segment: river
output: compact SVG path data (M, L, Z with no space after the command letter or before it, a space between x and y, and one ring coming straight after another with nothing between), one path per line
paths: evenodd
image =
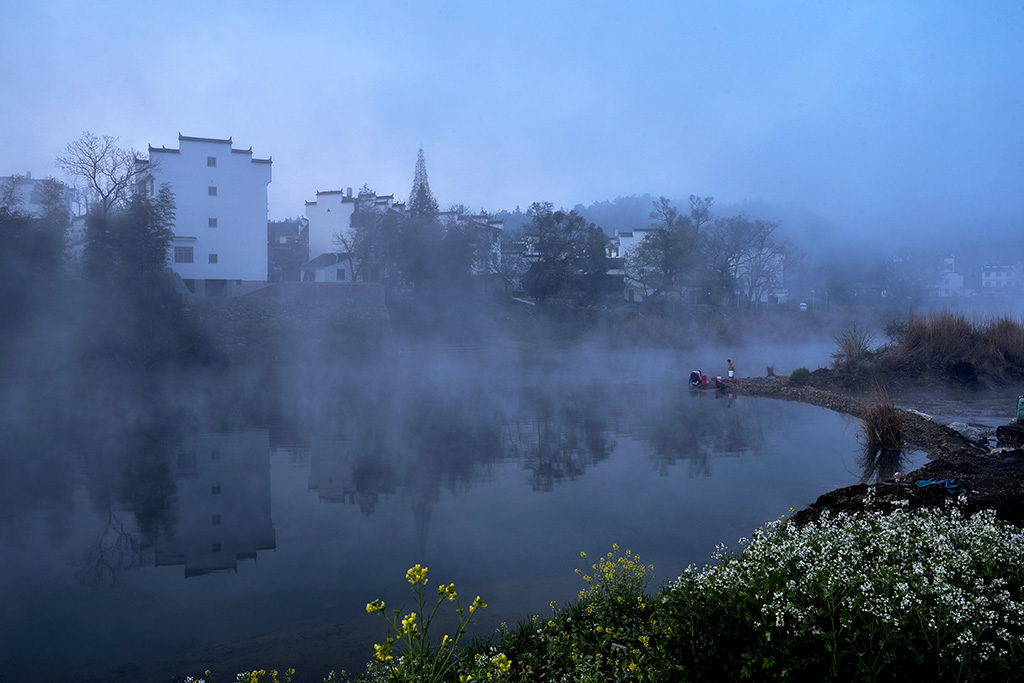
M425 565L434 584L454 582L465 605L479 594L489 606L470 633L480 635L574 598L583 585L574 572L617 543L654 565L653 590L692 563L705 564L718 543L732 544L761 524L812 502L820 493L861 480L856 422L818 407L713 391L692 393L683 381L690 366L674 355L629 359L619 355L488 355L475 350L419 349L397 351L380 364L279 368L228 380L142 375L14 382L4 386L3 432L9 437L0 462L0 581L5 588L0 617L0 681L165 681L211 668L222 682L243 668L298 668L298 680L320 680L330 668L358 671L385 633L383 619L365 612L365 604L378 596L394 607L409 601L404 571L417 562Z

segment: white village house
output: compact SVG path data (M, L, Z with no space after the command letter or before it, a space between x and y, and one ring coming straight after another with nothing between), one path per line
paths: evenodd
M345 242L352 239L351 217L355 211L383 213L395 208L400 210L404 205L394 202L394 195L379 195L364 188L354 197L351 187L345 190L317 191L315 201L305 201L305 217L308 222L309 261L301 267L301 279L306 282L362 281L375 282L380 281L381 269L379 264L356 263Z
M267 187L271 181L272 159L253 158L252 149L234 149L232 139L188 137L178 134L179 148L149 147L149 160L140 160L140 184L145 191L154 194L166 183L174 194L176 213L170 258L172 270L181 277L189 291L197 295L218 296L237 294L265 284L268 278L268 210Z

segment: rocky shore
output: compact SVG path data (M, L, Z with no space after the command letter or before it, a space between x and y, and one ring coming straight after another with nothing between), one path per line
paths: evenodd
M1024 449L991 448L988 444L970 438L922 413L912 410L901 410L906 447L924 451L931 460L925 466L901 476L899 482L891 481L874 487L874 506L884 509L898 504L913 507L940 506L954 496L966 499L965 514L990 507L1002 520L1024 527ZM863 417L872 403L870 399L829 388L793 384L786 378L745 378L736 385L740 393L813 404L857 417ZM857 484L823 494L811 505L795 514L794 521L804 523L816 519L824 510L852 512L863 509L869 485Z

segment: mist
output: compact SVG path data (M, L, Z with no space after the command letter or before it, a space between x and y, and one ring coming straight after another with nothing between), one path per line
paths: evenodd
M117 680L130 664L142 682L198 672L215 659L225 681L269 651L280 669L300 641L308 669L363 665L375 634L362 605L380 595L397 605L405 567L428 561L439 576L490 595L489 629L576 594L572 571L580 550L601 553L620 542L654 557L661 578L825 491L915 465L919 452L884 460L858 446L854 424L823 409L686 386L690 372L743 379L831 367L837 335L855 326L879 349L909 316L951 310L979 318L1024 316L1024 143L1021 139L1024 11L1011 3L643 3L377 3L372 18L343 3L149 6L105 0L94 3L19 3L0 22L2 228L0 249L0 574L14 587L0 634L0 669L15 680ZM155 248L133 244L138 223L79 210L95 198L66 176L76 228L23 209L14 175L59 176L59 155L85 130L116 139L133 173L150 151L191 136L258 158L268 180L266 219L295 224L290 262L268 260L268 282L219 282L206 297L175 276L171 226L185 242L226 220L201 214L200 225L174 225L169 203L156 219ZM308 206L320 193L362 187L386 201L363 257L384 269L380 279L300 282L308 254ZM639 258L628 240L646 230L673 237ZM109 627L133 652L103 649ZM481 259L473 225L495 234ZM416 181L425 155L433 193ZM252 234L263 245L262 204ZM944 414L960 409L931 394ZM213 251L195 263L218 265Z

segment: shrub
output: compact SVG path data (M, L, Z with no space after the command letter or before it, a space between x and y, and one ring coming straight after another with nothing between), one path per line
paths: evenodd
M648 680L658 668L657 653L652 637L654 603L645 591L654 567L642 563L629 549L620 554L618 545L613 545L613 551L606 554L586 572L577 570L588 586L579 593L579 600L559 609L552 603L553 612L550 618L534 616L503 636L501 646L513 662L512 681L562 680L585 681Z
M798 368L791 373L789 380L795 384L805 384L811 382L811 372L806 368Z
M860 362L869 359L872 355L871 344L873 337L869 331L856 325L850 325L834 337L837 348L832 354L834 370L847 370L851 369Z
M903 459L903 445L904 413L897 408L892 400L880 386L875 386L875 402L870 406L862 417L860 432L863 448L859 463L862 469L862 481L868 481L874 477L880 480L887 480L895 474Z
M673 670L673 680L736 680L740 678L812 680L1007 680L1016 676L1024 658L1024 613L1020 605L1024 571L1018 560L1024 549L1024 534L998 522L990 510L965 519L960 512L923 509L911 512L899 508L892 513L868 512L855 516L824 514L819 521L802 527L780 521L761 528L734 551L719 548L716 565L702 569L691 567L661 593L658 621L665 626L659 635L667 641L665 668Z

